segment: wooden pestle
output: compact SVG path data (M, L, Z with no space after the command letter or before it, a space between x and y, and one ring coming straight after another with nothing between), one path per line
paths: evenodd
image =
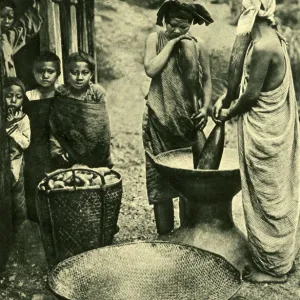
M221 123L223 124L216 124L212 131L208 137L205 144L202 152L201 153L200 158L197 165L197 169L206 169L217 170L219 167L222 157L224 147L225 135L225 123Z
M251 41L251 34L241 35L236 36L231 55L228 73L228 88L223 107L227 109L230 105L232 100L237 99L239 95L239 88L243 72L244 61L249 45ZM225 124L224 122L220 124L216 124L206 141L197 164L197 169L210 169L214 170L218 169L221 161L224 147L225 137Z

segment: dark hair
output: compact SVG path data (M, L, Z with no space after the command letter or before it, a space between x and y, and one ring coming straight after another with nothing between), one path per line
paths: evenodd
M183 17L176 17L170 13L168 11L165 15L164 20L166 24L170 24L171 20L175 18L183 20L191 24L192 26L193 18Z
M51 62L55 63L56 70L59 76L61 73L61 68L60 59L55 53L48 51L42 51L38 57L35 60L33 64L33 69L37 63L46 62Z
M16 6L14 2L11 0L5 0L1 3L0 8L1 11L4 7L9 7L13 9L14 11L16 10Z
M74 62L83 62L87 63L91 72L94 73L95 69L95 62L93 58L87 53L82 51L78 52L77 52L70 54L66 61L66 67L68 68L71 63Z
M4 79L4 82L3 89L5 89L11 86L16 85L14 86L19 86L21 89L22 90L24 99L23 100L26 98L26 91L24 83L18 78L16 77L8 77Z

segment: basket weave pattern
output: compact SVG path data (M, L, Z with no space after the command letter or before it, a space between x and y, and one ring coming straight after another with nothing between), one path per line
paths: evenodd
M54 268L49 274L49 285L53 291L64 299L81 300L96 300L100 299L113 300L225 300L230 298L241 286L240 273L222 257L206 251L189 246L162 242L145 242L111 246L90 251L64 261Z
M40 190L38 191L37 206L40 223L40 229L47 260L50 267L71 256L93 249L111 244L115 235L122 195L122 180L119 175L119 180L116 184L106 185L96 188L83 188L71 190L54 190L49 192Z

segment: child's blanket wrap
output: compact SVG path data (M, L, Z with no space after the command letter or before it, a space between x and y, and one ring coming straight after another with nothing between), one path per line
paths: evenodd
M76 164L84 164L90 167L112 167L112 164L110 156L110 130L108 113L107 113L105 101L101 101L98 103L89 103L62 95L57 95L54 101L52 111L50 117L50 124L51 132L68 154L70 162Z

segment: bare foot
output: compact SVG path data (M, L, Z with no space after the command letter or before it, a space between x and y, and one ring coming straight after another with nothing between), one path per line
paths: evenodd
M273 276L269 274L263 272L254 268L250 268L249 266L246 266L243 272L242 276L244 281L247 281L253 283L283 283L287 282L287 275L280 276Z

